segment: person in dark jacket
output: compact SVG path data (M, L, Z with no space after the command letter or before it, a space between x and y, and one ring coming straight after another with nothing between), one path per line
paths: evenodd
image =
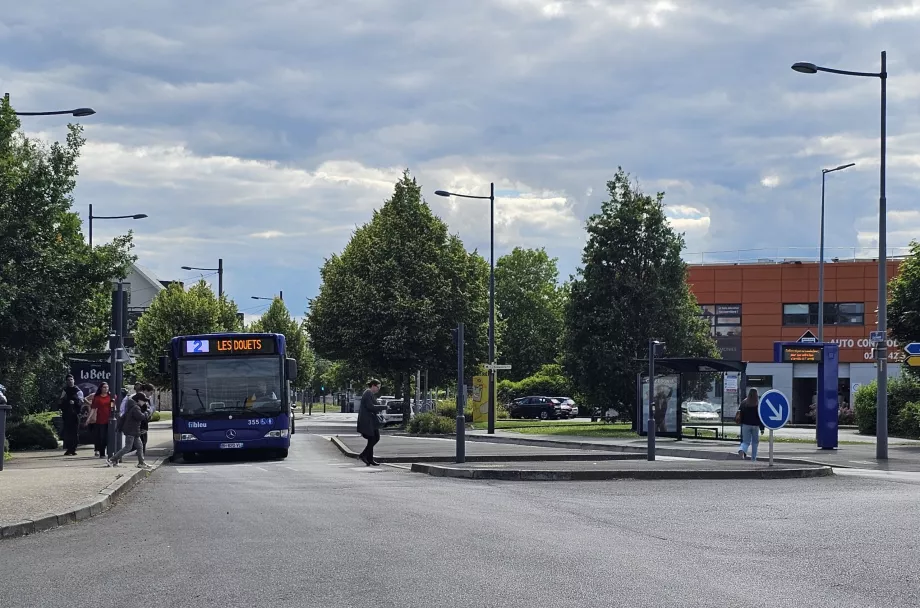
M380 437L379 429L382 424L377 414L387 408L377 404L376 395L380 388L380 380L373 379L368 382L367 387L362 396L358 413L357 430L367 441L367 445L358 458L368 466L380 466L374 458L373 450Z
M765 428L760 420L758 411L759 401L757 390L753 388L749 390L748 396L741 402L739 409L740 414L741 436L741 443L738 450L739 455L743 458L747 458L747 452L750 447L752 461L756 461L757 457L759 442L759 433L763 433Z
M127 400L124 414L119 420L117 430L125 435L124 447L107 460L108 466L117 466L120 459L132 450L136 450L138 462L137 468L149 468L145 461L143 444L140 436L142 424L148 418L147 408L150 399L142 392L138 392Z
M65 450L64 455L76 455L79 439L79 432L80 416L84 400L83 392L75 384L74 377L68 373L65 383L65 387L61 395L59 407L62 413L62 438Z

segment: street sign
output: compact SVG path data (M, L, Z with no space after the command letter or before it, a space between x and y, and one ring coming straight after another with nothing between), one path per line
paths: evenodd
M489 370L509 370L513 367L509 364L485 364L485 368Z
M920 342L915 342L907 344L904 348L904 350L907 355L920 355Z
M808 330L796 341L804 343L817 343L818 341L817 337L809 330Z
M791 413L789 401L783 393L777 390L769 390L762 395L759 402L758 413L761 421L767 429L776 430L782 428L789 420Z
M913 367L920 367L920 355L910 355L905 361L908 366Z
M777 390L768 390L761 396L758 407L758 414L762 423L769 431L769 466L773 466L774 430L780 429L788 422L791 415L791 406L789 401L783 393Z
M870 331L870 342L879 343L886 342L886 331Z

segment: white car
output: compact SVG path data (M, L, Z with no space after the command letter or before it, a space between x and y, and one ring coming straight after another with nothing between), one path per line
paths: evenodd
M682 404L682 423L711 424L717 424L721 422L721 406L707 401L687 401Z

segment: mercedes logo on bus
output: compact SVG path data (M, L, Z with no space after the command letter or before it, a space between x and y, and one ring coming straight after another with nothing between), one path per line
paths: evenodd
M226 433L226 437L229 439L234 439L236 436L236 431L232 429L229 429Z

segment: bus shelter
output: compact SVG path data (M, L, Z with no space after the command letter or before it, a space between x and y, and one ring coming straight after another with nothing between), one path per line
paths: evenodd
M721 438L725 436L726 426L736 431L735 415L744 396L746 381L746 362L704 358L662 358L655 360L655 372L653 413L656 435L680 439L685 436ZM639 434L645 437L648 433L649 409L648 371L637 375L637 410Z

